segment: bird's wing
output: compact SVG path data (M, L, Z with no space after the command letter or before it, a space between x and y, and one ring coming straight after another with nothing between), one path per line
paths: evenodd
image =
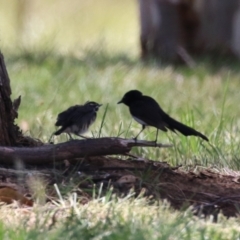
M60 113L57 118L56 126L60 126L67 127L73 124L77 124L80 125L87 122L88 121L86 120L91 118L91 114L94 114L94 110L93 112L92 109L85 106L79 105L75 105Z
M56 124L55 122L55 126L61 126L65 124L65 123L69 121L69 117L70 119L72 115L80 106L81 108L81 105L76 105L71 107L70 107L66 110L58 114Z
M160 129L164 131L167 131L166 126L166 122L165 124L164 120L166 113L163 111L155 100L146 98L148 99L144 99L136 101L134 103L130 105L130 112L135 118L139 119L143 122L147 124L145 125L153 126Z
M95 121L96 116L96 112L92 109L90 108L86 108L82 109L78 108L71 116L71 120L70 118L71 124L75 124L83 127L83 126L87 127L94 121Z

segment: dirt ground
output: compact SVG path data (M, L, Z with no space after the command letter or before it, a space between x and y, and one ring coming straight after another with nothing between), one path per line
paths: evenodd
M227 217L238 216L240 205L240 173L226 170L226 174L219 173L217 169L208 169L201 167L195 167L190 170L186 170L182 167L171 167L166 163L148 160L143 161L130 159L122 160L111 157L93 157L89 158L75 160L71 162L67 161L56 169L54 175L52 170L46 167L41 170L35 170L34 177L38 172L41 177L46 179L49 189L54 189L50 187L55 183L66 185L75 178L79 191L77 191L83 204L91 199L91 193L93 186L102 187L102 195L113 186L113 192L121 196L127 195L132 188L137 196L141 194L150 198L150 203L159 199L169 201L171 205L174 209L183 210L192 205L194 214L202 217L213 215L213 220L217 222L218 213L221 212ZM19 189L20 184L23 192L28 194L29 190L26 183L29 182L29 170L21 173L21 181L20 183L18 170L12 170L0 168L0 188L8 186L14 186ZM51 200L51 190L47 192Z
M240 207L240 174L232 171L229 171L224 174L220 173L215 169L208 169L200 167L195 167L194 169L186 171L182 167L176 168L171 168L168 164L154 161L124 160L120 160L112 158L108 158L98 157L84 160L82 164L79 168L92 176L92 181L97 184L102 183L109 187L109 180L116 191L120 194L127 194L132 187L138 195L144 189L145 196L152 196L153 200L160 199L167 199L173 208L178 209L184 209L192 204L194 213L200 216L204 216L213 215L215 222L220 211L227 217L238 215Z

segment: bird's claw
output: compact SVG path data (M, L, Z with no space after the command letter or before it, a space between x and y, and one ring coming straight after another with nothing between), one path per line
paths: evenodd
M137 142L137 138L135 137L133 138L132 139L136 142Z

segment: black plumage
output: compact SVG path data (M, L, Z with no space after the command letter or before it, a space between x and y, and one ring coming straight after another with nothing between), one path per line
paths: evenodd
M121 101L117 103L123 103L128 106L131 114L134 119L142 125L142 129L139 133L135 138L136 140L139 135L145 128L147 126L152 126L157 128L156 140L157 142L158 130L159 129L166 132L168 129L174 132L177 130L181 133L186 136L192 136L190 135L196 136L208 141L208 138L201 133L192 128L185 125L172 118L166 113L162 109L156 101L152 98L148 96L144 96L140 91L136 90L131 90L124 95Z
M85 133L93 122L96 120L97 112L101 104L92 101L88 101L83 105L77 105L69 107L68 109L58 114L57 120L55 124L55 126L62 127L53 134L55 135L59 135L64 132L68 134L72 140L71 133L72 133L78 136L84 137L81 134Z

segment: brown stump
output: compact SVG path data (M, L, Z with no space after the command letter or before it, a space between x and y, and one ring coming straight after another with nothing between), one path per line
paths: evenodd
M14 124L14 119L18 117L17 111L20 104L21 98L21 96L12 103L10 96L11 94L10 80L7 71L2 53L0 53L0 145L3 146L17 146L18 140L22 135L22 134L18 126Z

